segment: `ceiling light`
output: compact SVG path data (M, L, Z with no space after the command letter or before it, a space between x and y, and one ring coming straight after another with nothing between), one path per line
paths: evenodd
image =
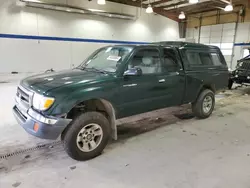
M232 11L233 10L233 6L230 4L229 4L223 9L226 11Z
M149 4L146 10L146 13L153 13L153 9L151 5Z
M181 12L179 15L179 19L185 19L186 17L184 13L185 12Z
M97 4L101 5L105 5L106 4L106 0L97 0Z
M189 3L194 4L199 2L199 0L189 0Z

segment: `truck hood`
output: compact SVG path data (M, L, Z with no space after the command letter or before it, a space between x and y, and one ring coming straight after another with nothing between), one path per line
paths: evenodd
M68 85L75 84L87 84L91 82L97 82L105 79L106 81L107 77L115 77L112 75L107 74L91 71L87 71L76 69L72 70L70 70L58 72L46 73L33 76L26 78L21 81L21 85L38 93L44 93L54 89Z

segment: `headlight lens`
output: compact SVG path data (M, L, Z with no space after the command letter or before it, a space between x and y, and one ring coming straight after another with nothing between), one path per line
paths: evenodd
M42 95L35 93L33 97L33 107L38 110L43 110L41 111L49 109L52 105L54 103L55 99L50 97L46 97Z

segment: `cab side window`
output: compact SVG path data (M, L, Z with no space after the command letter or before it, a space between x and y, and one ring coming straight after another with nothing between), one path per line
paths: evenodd
M209 66L209 65L213 65L212 59L210 55L210 53L200 52L199 55L203 66L204 65Z
M197 66L202 65L202 64L199 53L190 51L186 51L186 54L185 52L188 62L188 64L191 66Z
M200 67L205 66L217 66L222 64L221 59L220 61L220 56L216 53L203 52L193 51L187 51L185 52L188 62L189 66L196 66Z
M143 75L148 74L152 74L159 73L160 71L160 55L159 50L155 49L140 49L142 50L138 50L129 63L128 68L135 68L137 67L141 69Z
M207 52L189 51L188 50L184 52L188 61L188 65L192 67L193 66L219 66L224 65L223 61L219 53L213 52Z
M220 55L216 53L211 53L212 60L214 65L216 66L220 66L224 64L222 63Z
M178 63L178 62L176 58L176 54L174 50L173 49L169 49L165 48L163 51L163 61L162 65L161 72L175 72L179 70L180 69Z

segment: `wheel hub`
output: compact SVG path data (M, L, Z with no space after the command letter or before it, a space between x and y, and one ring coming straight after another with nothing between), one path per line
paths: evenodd
M89 140L91 140L93 136L90 134L87 135L87 140L91 141Z
M97 148L101 142L103 137L103 132L101 126L97 124L93 123L92 123L84 126L79 132L76 140L77 146L81 151L85 152L89 152Z
M205 113L209 113L209 112L212 108L213 104L213 100L211 96L206 96L203 102L203 110Z

